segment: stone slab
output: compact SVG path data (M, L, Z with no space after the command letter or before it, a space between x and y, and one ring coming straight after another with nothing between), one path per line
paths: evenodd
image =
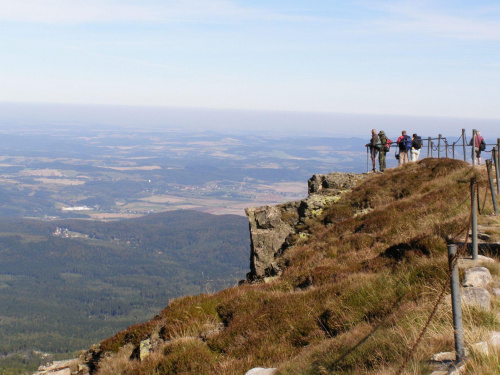
M490 272L487 268L483 267L473 267L465 270L463 283L461 284L465 287L477 287L482 288L487 286L493 279Z
M254 368L248 371L247 371L245 375L271 375L275 373L276 369L277 368L265 368L257 367L259 368Z
M471 287L466 287L468 288L463 288L461 292L461 296L462 304L470 306L476 306L488 312L491 308L491 295L487 290L483 288Z

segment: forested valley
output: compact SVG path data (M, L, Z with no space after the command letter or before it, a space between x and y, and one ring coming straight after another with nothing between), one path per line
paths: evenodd
M249 246L248 221L245 217L230 215L213 215L187 210L152 214L136 219L107 222L80 220L66 220L50 221L3 218L0 222L0 327L0 369L35 368L47 354L76 351L98 342L111 334L135 323L149 319L176 297L216 291L235 284L244 277L248 269Z

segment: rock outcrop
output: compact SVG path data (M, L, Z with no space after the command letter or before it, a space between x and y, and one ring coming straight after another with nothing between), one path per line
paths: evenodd
M44 366L40 366L37 372L32 375L67 375L80 374L78 367L80 363L79 359L70 359L72 360L55 361L51 363Z
M306 237L308 233L301 233L297 225L304 222L309 218L320 216L323 212L324 208L339 201L343 193L353 188L364 175L359 175L352 173L341 173L336 172L324 175L313 175L308 182L308 197L302 200L273 206L265 206L245 209L249 220L251 244L250 271L247 276L247 280L253 281L279 275L285 267L283 256L286 250L295 244L298 238Z
M490 272L487 268L483 267L473 267L475 268L470 268L465 271L464 278L462 285L465 287L476 287L481 288L485 287L493 280Z
M260 368L254 368L248 371L247 371L245 375L271 375L275 373L276 369L274 368L262 368L258 367Z

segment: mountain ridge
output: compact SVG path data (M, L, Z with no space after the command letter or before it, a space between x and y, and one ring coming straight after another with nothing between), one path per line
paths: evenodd
M469 181L478 180L481 188L487 188L484 169L473 168L461 161L445 159L425 159L381 174L368 174L348 188L336 189L330 196L336 199L320 199L321 206L313 206L309 213L300 217L299 210L303 202L283 206L278 211L266 208L248 210L251 231L259 227L268 232L285 224L294 230L280 236L281 245L267 247L270 257L256 255L255 250L260 240L252 236L253 256L265 261L259 272L254 266L246 282L218 293L178 298L173 301L151 321L133 326L100 343L81 356L80 373L133 375L196 373L242 374L254 367L274 367L276 374L350 374L354 373L373 374L395 373L430 311L447 275L446 237L460 232L469 217ZM441 306L437 311L432 335L424 337L423 342L412 355L411 372L430 373L427 357L452 346L452 326L448 307ZM472 309L464 313L464 324L475 332L496 327L498 306L497 301L490 312L480 312ZM498 276L500 268L489 265L491 273ZM483 212L491 212L491 204L485 204ZM324 187L324 177L321 183L309 185Z

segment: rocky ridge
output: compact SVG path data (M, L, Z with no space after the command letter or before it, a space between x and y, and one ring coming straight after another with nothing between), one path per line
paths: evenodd
M308 237L307 233L301 231L300 224L304 224L308 219L314 218L322 214L324 208L340 200L342 195L351 189L367 175L335 172L328 174L315 174L308 181L308 197L302 200L290 202L274 206L264 206L245 209L246 213L249 219L251 242L250 271L247 276L248 281L266 280L270 277L278 276L286 266L283 256L286 250L295 244L301 238Z

